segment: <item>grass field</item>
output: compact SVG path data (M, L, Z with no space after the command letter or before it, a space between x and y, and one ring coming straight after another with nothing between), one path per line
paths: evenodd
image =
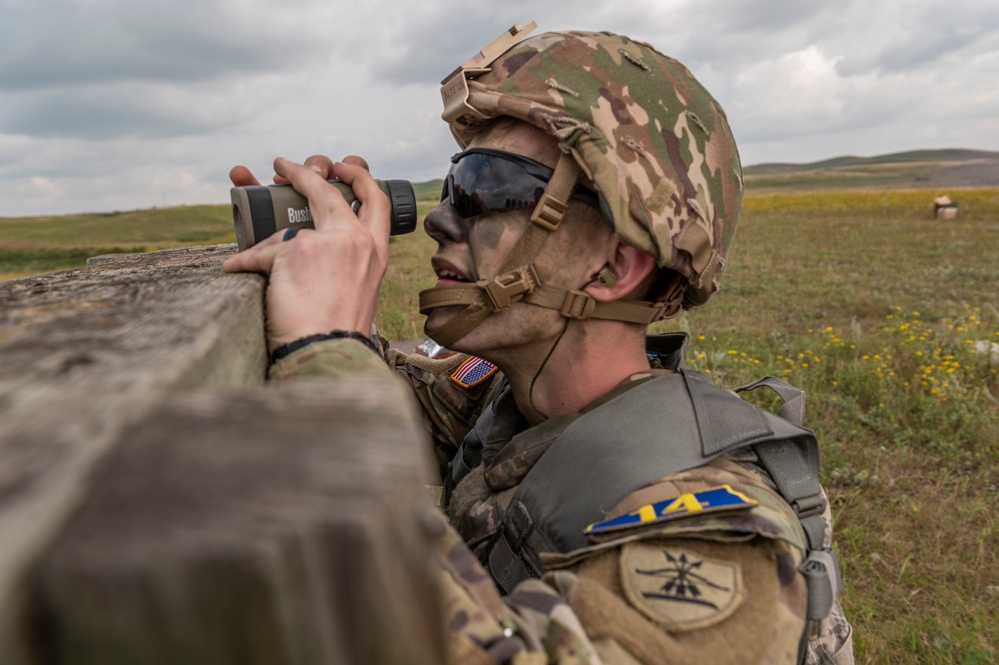
M88 257L107 253L138 252L184 246L217 244L235 242L230 208L226 206L194 206L188 207L77 215L21 218L0 218L0 280L29 274L84 266Z
M807 423L817 431L822 445L824 482L833 502L838 549L846 581L843 603L854 626L859 663L956 663L964 665L999 662L999 358L987 355L999 342L999 187L947 191L962 206L957 221L939 222L931 217L935 190L837 191L750 194L721 293L706 307L663 325L664 329L686 329L694 338L690 364L711 374L721 384L732 387L769 373L784 378L809 391ZM57 218L0 219L0 274L20 274L82 265L85 256L103 253L233 241L229 207L190 208ZM432 281L427 259L434 243L419 233L392 240L392 259L378 313L380 328L392 339L421 337L416 293Z

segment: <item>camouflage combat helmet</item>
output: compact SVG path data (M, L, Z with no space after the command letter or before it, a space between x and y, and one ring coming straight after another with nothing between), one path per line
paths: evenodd
M533 248L515 251L493 291L477 305L479 310L498 309L515 300L551 307L572 318L596 317L650 323L706 302L717 289L739 216L743 189L741 165L733 136L721 107L683 65L643 43L613 34L574 31L542 34L516 43L534 24L525 26L516 25L442 81L443 115L462 149L467 147L465 127L491 118L508 117L531 123L556 138L564 153L546 192L554 202L540 201L525 236L542 226L542 232L554 231L560 219L550 225L545 219L564 211L569 192L580 172L590 179L598 192L602 211L622 241L656 258L658 266L675 272L676 278L654 303L587 303L564 291L540 297L533 282L538 276L519 263L530 263L541 241L521 239ZM454 296L421 294L421 308L425 311L447 304L475 304L466 285L451 287ZM467 333L467 323L455 325L444 337ZM544 203L554 203L549 211L540 210ZM478 311L479 321L490 313Z

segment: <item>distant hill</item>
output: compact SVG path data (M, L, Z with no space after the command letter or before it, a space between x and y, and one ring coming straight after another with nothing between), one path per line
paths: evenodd
M938 150L919 150L868 157L844 156L808 163L764 163L744 167L744 176L748 191L757 192L790 190L810 190L852 188L929 188L999 186L999 152L964 149L942 149ZM439 200L443 180L436 180L414 184L415 195L421 199Z
M813 189L855 187L878 187L925 188L999 186L999 152L962 149L943 149L939 150L920 150L869 157L845 156L804 164L782 163L766 163L745 167L744 172L747 189L755 191L771 189Z

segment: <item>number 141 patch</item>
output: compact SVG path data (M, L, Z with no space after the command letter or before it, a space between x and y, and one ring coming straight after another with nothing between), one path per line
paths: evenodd
M699 492L682 494L675 498L643 506L637 510L608 520L590 525L585 529L585 533L590 534L681 518L694 514L745 509L755 506L758 502L733 489L728 485L724 485Z

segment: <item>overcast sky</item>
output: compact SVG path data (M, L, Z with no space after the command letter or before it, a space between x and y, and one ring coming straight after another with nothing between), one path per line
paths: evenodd
M106 211L229 201L227 172L232 165L244 164L270 179L273 156L301 159L318 151L338 158L351 153L366 156L376 177L422 181L442 176L455 146L440 116L439 80L513 23L537 20L538 31L564 29L610 30L646 41L684 62L726 108L745 164L813 161L847 154L867 156L923 148L955 147L999 150L999 4L994 0L629 0L504 0L500 2L329 0L0 0L0 216Z

